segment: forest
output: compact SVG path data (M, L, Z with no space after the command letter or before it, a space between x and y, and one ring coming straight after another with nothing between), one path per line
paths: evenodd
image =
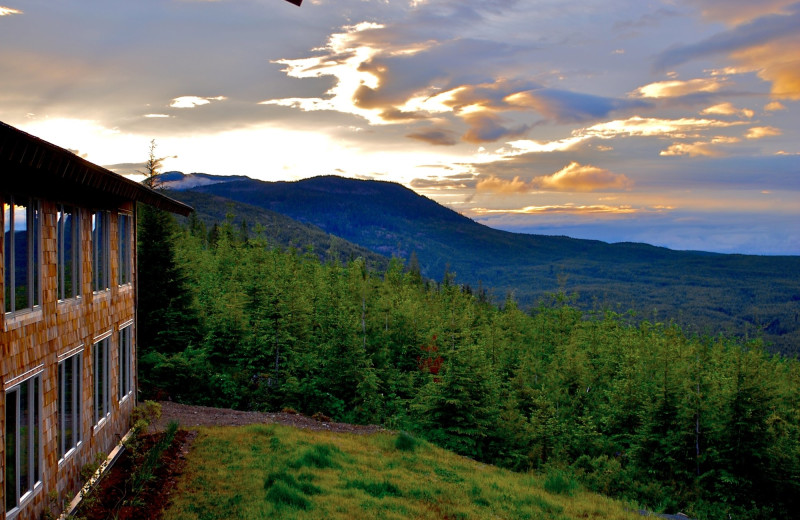
M336 256L322 262L314 251L271 246L257 229L234 225L233 216L210 228L195 217L179 226L170 215L148 207L139 208L139 384L145 398L166 398L185 403L268 411L294 410L307 415L319 414L344 422L380 424L421 436L441 446L477 460L524 472L557 468L571 474L588 489L627 500L652 511L684 512L694 518L770 519L792 517L800 503L800 365L795 359L769 354L758 337L749 341L686 332L667 318L659 322L616 309L579 310L573 303L580 296L559 290L530 311L522 311L511 294L498 306L483 289L461 285L451 272L436 281L423 278L417 265L394 258L383 271L370 269L361 257L343 263Z

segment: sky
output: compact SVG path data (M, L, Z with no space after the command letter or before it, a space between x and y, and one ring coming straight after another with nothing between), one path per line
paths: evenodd
M248 176L266 181L293 180L328 174L398 182L479 222L499 229L619 242L645 242L674 249L773 255L800 255L800 3L787 0L305 0L301 8L281 0L138 0L130 3L93 0L0 0L0 119L121 174L141 171L153 138L165 170Z

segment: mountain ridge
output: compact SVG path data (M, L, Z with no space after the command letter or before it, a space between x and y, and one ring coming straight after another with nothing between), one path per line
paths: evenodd
M383 181L354 180L335 176L324 176L296 181L269 182L240 178L196 186L187 191L211 194L277 212L385 256L397 256L407 261L413 252L418 258L423 275L440 281L448 272L458 283L495 290L494 299L499 300L511 292L522 306L531 307L556 292L577 293L579 305L586 310L635 310L648 319L675 321L701 334L731 333L742 336L762 336L783 353L797 352L800 341L800 286L796 273L800 272L800 257L743 255L693 251L678 251L642 243L626 242L613 243L560 236L519 234L486 227L399 184Z

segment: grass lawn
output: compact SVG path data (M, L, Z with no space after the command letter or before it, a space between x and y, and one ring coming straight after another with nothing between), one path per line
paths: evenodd
M163 515L166 520L262 519L488 519L492 518L557 520L588 519L641 519L637 514L625 510L623 504L582 490L572 481L558 474L547 475L517 474L463 458L406 435L379 434L364 436L315 432L274 425L202 428L188 457L187 466L172 503Z

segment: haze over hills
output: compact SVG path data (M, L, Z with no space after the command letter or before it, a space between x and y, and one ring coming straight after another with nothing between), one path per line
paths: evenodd
M423 276L440 281L448 269L458 283L491 289L494 298L500 300L511 292L523 307L535 305L545 296L560 290L578 294L578 303L583 309L637 310L641 316L652 321L675 321L697 333L730 333L745 336L761 335L774 349L786 353L798 353L800 341L800 257L729 255L691 251L677 251L636 243L609 243L564 237L512 233L485 227L396 183L347 179L333 176L317 177L294 182L266 182L240 177L222 177L193 174L186 177L172 171L163 178L165 187L188 191L175 197L189 202L200 193L221 197L287 216L385 256L395 256L408 260L413 252L417 255Z

